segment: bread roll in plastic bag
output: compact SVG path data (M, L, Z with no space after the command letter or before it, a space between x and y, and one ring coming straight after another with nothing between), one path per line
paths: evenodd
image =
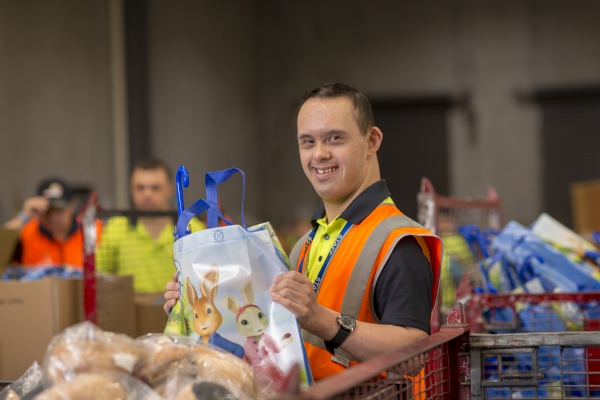
M89 322L84 322L68 328L62 333L54 337L47 351L44 363L45 375L44 379L46 385L60 383L71 380L78 374L98 372L116 373L123 372L137 376L143 373L143 369L146 365L151 351L144 345L125 335L106 332Z
M215 379L231 385L251 398L255 398L258 393L254 372L250 365L238 358L213 346L203 344L192 338L176 335L161 335L151 334L137 339L137 341L146 345L151 349L149 362L144 371L144 375L151 386L156 387L165 384L168 378L177 376L181 377Z
M61 383L53 386L45 390L35 397L35 400L142 400L161 400L160 396L144 383L127 374L121 373L85 373L73 377L70 381Z
M168 380L164 389L163 398L167 400L251 400L247 395L234 386L226 382L218 380L201 378L192 379L192 378L176 376Z

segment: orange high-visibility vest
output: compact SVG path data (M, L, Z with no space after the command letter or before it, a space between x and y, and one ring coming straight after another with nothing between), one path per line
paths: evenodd
M442 255L442 242L437 236L400 212L394 204L382 203L360 223L352 226L346 234L332 258L323 276L322 282L317 294L318 303L330 309L352 315L359 321L370 323L378 323L379 321L373 308L373 298L375 286L381 271L396 245L401 239L407 236L415 237L429 261L433 272L434 280L432 291L432 307L436 302ZM332 356L325 348L324 340L304 330L302 332L309 361L314 379L318 380L342 371L347 367L331 360ZM296 245L290 255L290 261L299 269L300 260L305 259L307 233ZM350 361L351 366L358 362L352 355L338 348L334 353Z
M81 229L76 230L64 241L55 240L42 232L39 227L40 222L38 218L34 218L21 229L20 235L20 239L22 250L20 262L23 266L36 267L56 265L66 265L83 268L83 234ZM96 221L96 228L99 242L102 226L101 221Z

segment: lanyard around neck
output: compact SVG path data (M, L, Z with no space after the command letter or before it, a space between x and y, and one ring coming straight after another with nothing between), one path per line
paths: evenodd
M325 272L328 267L331 260L345 235L352 226L351 222L346 222L340 233L334 242L313 284L313 288L316 294L320 287ZM304 273L307 277L308 273L309 255L313 240L316 234L318 227L315 227L308 235L305 245L304 254L299 264L298 272Z

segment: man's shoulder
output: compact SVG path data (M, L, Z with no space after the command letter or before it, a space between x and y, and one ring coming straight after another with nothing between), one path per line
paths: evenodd
M129 218L124 216L116 216L112 217L105 223L103 231L103 235L124 235L130 231L131 224Z
M19 235L21 239L30 237L34 235L38 235L41 233L40 228L40 221L38 217L34 217L25 224L21 229Z

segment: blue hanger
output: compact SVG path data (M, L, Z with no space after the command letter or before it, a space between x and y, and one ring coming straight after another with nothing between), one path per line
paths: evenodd
M178 211L178 215L180 217L185 208L184 205L183 187L189 187L189 174L185 166L181 165L178 169L176 173L176 191Z

